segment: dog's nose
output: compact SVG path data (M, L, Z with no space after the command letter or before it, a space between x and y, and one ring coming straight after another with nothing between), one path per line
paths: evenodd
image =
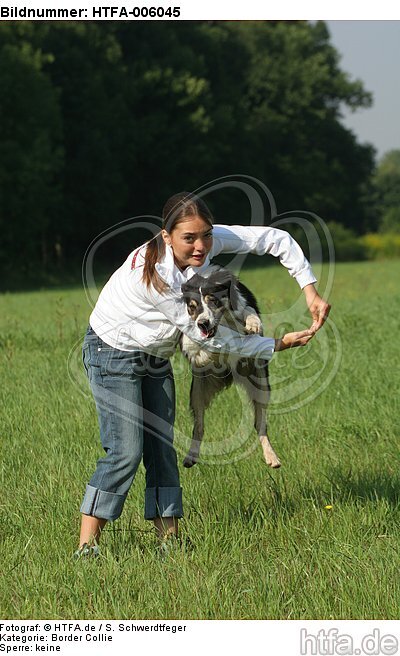
M210 321L206 320L204 320L200 322L199 321L198 326L201 331L208 332L211 326Z

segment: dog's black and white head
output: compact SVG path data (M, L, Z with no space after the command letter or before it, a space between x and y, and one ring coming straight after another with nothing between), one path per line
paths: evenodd
M206 277L196 274L186 283L182 285L181 289L186 303L189 314L199 329L203 337L210 338L214 336L217 330L219 324L225 312L231 312L237 310L238 298L238 294L234 277L228 270L217 270Z

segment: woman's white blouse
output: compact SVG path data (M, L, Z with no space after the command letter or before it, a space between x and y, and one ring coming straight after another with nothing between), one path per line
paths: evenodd
M170 357L175 351L181 331L208 350L215 352L229 352L241 357L257 357L269 361L274 351L274 339L255 335L244 336L220 326L215 337L209 339L203 338L188 314L181 292L181 285L197 273L205 272L210 265L210 260L221 253L254 254L261 255L268 254L278 257L302 288L308 284L316 282L310 265L296 241L286 232L272 227L215 225L213 229L213 246L202 267L189 267L182 272L175 264L172 249L168 245L163 260L156 264L157 272L169 287L162 295L152 288L148 289L142 280L146 244L133 251L119 269L115 271L101 292L90 318L90 324L99 337L111 347L124 351L142 350L166 358Z

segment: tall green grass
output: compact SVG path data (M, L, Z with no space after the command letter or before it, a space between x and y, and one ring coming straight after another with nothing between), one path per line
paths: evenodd
M283 463L279 471L268 470L250 428L244 445L250 455L240 460L240 448L213 464L199 464L191 470L181 469L186 518L181 522L182 547L165 560L160 559L151 525L142 519L144 476L140 469L121 518L105 529L98 561L74 562L71 557L76 546L80 520L79 507L86 483L101 452L95 410L75 347L82 339L90 310L82 289L5 294L0 297L0 354L1 380L0 615L4 618L205 618L209 619L398 618L400 593L399 572L399 419L398 368L400 349L398 335L400 262L376 263L340 264L336 269L331 316L340 338L342 357L337 374L322 393L317 394L324 372L313 388L313 400L305 404L298 382L322 365L328 348L328 361L335 356L336 342L329 326L312 341L300 359L293 352L277 354L270 365L271 381L275 381L269 426L270 437ZM281 268L245 270L240 278L255 292L266 315L267 334L309 322L296 285ZM242 398L234 388L219 397L208 413L204 453L220 440L234 440L244 411ZM192 427L188 406L189 373L178 353L174 359L177 388L177 446L180 462ZM285 400L285 379L297 389L298 408L293 411Z

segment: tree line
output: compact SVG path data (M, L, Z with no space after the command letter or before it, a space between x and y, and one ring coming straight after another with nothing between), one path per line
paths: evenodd
M371 204L371 193L378 197L373 182L375 155L372 146L358 143L354 134L341 123L341 110L346 106L354 109L371 106L372 97L359 80L353 80L340 68L339 55L332 45L324 22L211 22L47 22L11 21L0 25L0 272L11 274L17 267L23 274L79 263L90 241L103 230L129 216L160 215L164 200L177 191L195 189L211 179L241 172L263 181L273 193L279 212L303 208L360 233L378 228L380 203ZM210 203L218 222L246 222L242 200L226 193ZM103 254L105 258L116 255L111 251Z

